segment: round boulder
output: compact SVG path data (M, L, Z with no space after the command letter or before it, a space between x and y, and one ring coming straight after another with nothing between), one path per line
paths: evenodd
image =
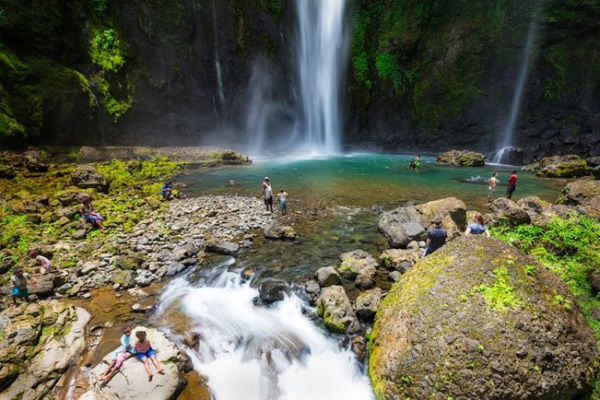
M449 399L564 399L585 398L592 390L598 366L598 350L594 335L570 291L562 281L532 258L524 255L515 248L499 240L479 236L458 238L425 259L420 261L397 282L379 307L371 340L370 375L377 399Z

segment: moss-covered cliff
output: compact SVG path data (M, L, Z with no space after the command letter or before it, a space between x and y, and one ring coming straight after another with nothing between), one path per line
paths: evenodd
M295 44L295 9L293 1L273 0L126 0L23 1L1 0L0 5L0 135L13 144L24 138L53 143L196 144L220 126L233 133L245 127L252 90L264 90L255 98L288 105L298 103L292 54ZM486 152L495 148L506 123L530 22L539 20L528 83L517 129L517 144L528 148L530 154L565 152L595 153L600 146L600 55L600 2L593 0L348 0L348 22L352 24L351 56L345 92L345 145L369 144L392 151L403 148L469 147ZM263 117L280 123L296 117L285 112Z

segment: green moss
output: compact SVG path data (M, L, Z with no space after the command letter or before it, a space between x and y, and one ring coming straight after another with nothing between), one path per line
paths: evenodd
M506 312L508 308L519 308L524 302L516 296L514 288L510 283L510 276L507 269L505 267L495 268L493 272L496 276L496 282L492 285L481 285L471 290L469 294L474 294L478 293L482 295L490 307L491 308L497 311Z
M109 72L117 72L125 65L126 51L125 44L119 38L115 29L109 28L107 29L95 31L91 40L90 46L91 56L93 63L100 67L102 71Z

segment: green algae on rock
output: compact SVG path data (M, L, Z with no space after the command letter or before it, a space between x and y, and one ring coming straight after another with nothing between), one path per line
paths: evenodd
M444 165L461 166L485 166L485 157L483 154L477 153L473 151L463 150L451 150L438 155L436 162L438 164Z
M591 393L598 368L598 350L593 333L566 285L538 262L499 240L482 237L461 237L449 243L432 255L419 262L396 283L379 308L371 340L370 374L377 399L426 398L446 399L517 398L523 399L546 398L573 398Z
M556 156L545 157L535 163L527 165L522 168L523 171L536 171L539 177L562 178L566 178L579 177L592 174L592 170L588 166L586 160L576 155L554 155Z

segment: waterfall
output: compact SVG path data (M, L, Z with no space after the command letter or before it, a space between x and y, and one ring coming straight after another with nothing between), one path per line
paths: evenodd
M183 313L189 322L187 332L199 336L199 347L187 351L196 370L208 379L207 383L215 400L327 400L331 399L372 400L373 396L367 376L363 374L351 350L341 349L336 341L327 337L303 312L304 305L297 296L292 295L270 307L255 306L252 299L258 295L257 290L242 282L238 274L224 270L210 284L192 285L183 278L172 281L161 297L158 313L172 312L174 308Z
M523 98L523 93L526 87L529 71L531 58L539 21L535 14L529 26L525 44L521 56L522 64L521 62L520 70L513 95L511 108L508 121L504 131L502 144L500 149L493 158L492 162L498 164L502 162L502 157L506 149L511 146L513 140L513 136L516 123L518 119L520 109Z
M223 82L221 65L219 47L216 10L214 0L212 0L213 31L214 36L215 56L215 69L216 73L219 104L222 109L225 103L225 96L223 86Z
M318 153L335 154L341 150L341 139L340 106L341 88L348 57L348 37L344 20L346 0L295 0L298 18L297 68L302 110L303 147L307 150Z

